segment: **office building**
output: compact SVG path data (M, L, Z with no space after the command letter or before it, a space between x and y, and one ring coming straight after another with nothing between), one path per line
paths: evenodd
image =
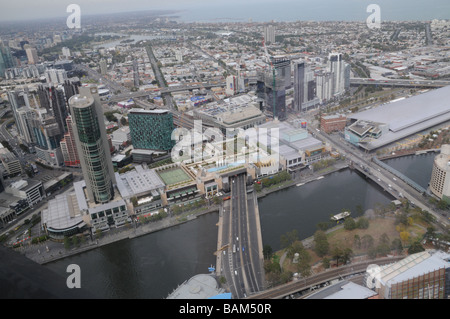
M258 73L257 88L257 94L262 102L261 108L264 108L266 113L272 114L273 117L279 120L285 120L287 116L286 109L286 89L291 83L291 71L290 60L284 57L274 57L272 60L273 70L271 67Z
M78 94L79 92L79 88L81 85L79 78L75 77L71 78L68 78L70 79L64 81L63 85L66 101L67 104L68 102L68 100L74 95Z
M238 77L233 75L229 75L226 79L226 89L225 91L228 96L236 94L238 89Z
M331 133L337 131L342 131L345 129L347 120L345 115L339 114L334 115L330 115L323 114L321 115L320 124L320 129L326 133Z
M16 66L15 59L12 55L9 47L4 45L3 45L0 40L0 77L5 77L5 71L8 69L13 68Z
M172 132L174 128L172 114L167 110L146 110L133 108L128 114L128 120L130 129L131 139L134 148L167 152L171 150L175 142L171 138Z
M28 61L28 64L36 64L40 61L39 60L36 48L31 47L28 45L29 46L25 49Z
M70 49L66 47L63 47L62 50L62 55L67 58L68 57L72 56L71 55Z
M17 157L7 149L5 148L0 144L1 145L0 152L0 160L6 173L6 175L11 176L9 177L19 175L23 173L22 167Z
M294 64L294 101L293 110L300 112L305 112L314 108L318 106L320 102L320 99L316 97L316 83L314 73L308 65L303 61L299 61Z
M69 107L73 122L73 132L74 134L81 166L86 185L87 195L88 201L92 203L108 203L114 196L114 190L115 178L111 158L109 144L107 139L103 116L103 112L96 86L88 86L79 88L80 94L72 96L69 100Z
M450 145L441 145L441 153L435 157L433 167L432 174L429 186L432 193L440 199L444 200L448 203L450 203Z
M63 165L63 158L60 146L60 142L65 132L60 130L55 118L52 113L42 108L36 111L39 116L33 120L30 126L33 132L35 145L36 155L45 163L50 166L59 166Z
M14 182L5 188L5 192L13 195L27 201L29 207L32 207L39 202L43 200L46 196L44 190L43 185L41 181L30 179L25 180L21 180Z
M67 129L65 120L68 114L68 110L66 102L65 93L63 87L55 87L52 85L41 85L38 87L37 94L38 94L41 107L45 108L47 111L52 113L58 125L61 134L65 133Z
M101 75L106 75L107 73L107 64L105 60L103 59L101 59L99 63L100 67L100 71Z
M73 132L72 117L69 115L66 119L67 126L68 130L60 144L65 166L70 167L80 167L80 161L77 150L74 133Z
M67 71L66 71L62 69L50 69L45 72L45 75L47 83L55 85L59 84L63 84L68 78L67 77Z

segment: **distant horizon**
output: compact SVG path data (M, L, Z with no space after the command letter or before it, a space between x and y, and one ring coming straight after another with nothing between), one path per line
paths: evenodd
M227 20L231 22L248 22L251 18L252 22L268 22L272 20L279 22L306 21L365 21L370 14L366 10L367 6L375 1L369 0L281 0L277 1L269 0L227 0L217 0L213 2L205 0L166 0L164 4L150 0L127 0L126 4L118 0L78 0L83 20L83 15L89 17L152 12L156 13L170 11L170 15L179 14L182 22L204 22L213 23L219 20ZM413 21L429 21L435 19L450 19L450 2L446 0L395 0L375 0L381 9L381 20L392 22ZM2 12L0 12L0 21L10 23L66 19L71 14L66 11L67 7L74 0L42 0L36 3L29 0L20 0L16 3L8 3L2 4Z

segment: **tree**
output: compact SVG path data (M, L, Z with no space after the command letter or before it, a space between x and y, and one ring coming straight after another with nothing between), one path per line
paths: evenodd
M339 260L342 258L343 254L343 250L340 247L336 246L334 246L331 253L332 257L332 258L336 260L336 266L337 268L339 264Z
M365 217L361 217L357 220L356 225L356 227L359 229L365 229L369 228L369 220Z
M314 241L315 245L314 246L314 250L319 257L322 257L329 253L329 244L325 232L318 230L314 235Z
M281 236L280 241L282 249L283 248L287 248L292 245L292 244L298 240L298 231L296 230L292 230L291 232L287 232L286 234Z
M345 248L342 252L341 260L345 266L348 262L350 262L352 255L353 257L353 253L352 249L348 248Z
M414 241L408 249L408 254L413 254L424 251L425 250L424 248L419 241Z
M372 248L374 244L374 240L372 236L367 234L361 238L361 244L362 248L366 249L367 250Z
M70 249L72 245L72 239L69 237L64 237L64 245L65 249Z
M344 229L349 230L349 231L354 229L356 228L356 224L355 220L351 217L349 217L345 219L344 224Z
M391 245L391 250L394 250L398 252L401 252L403 248L401 240L399 238L395 238L392 242Z
M322 260L322 264L325 269L328 269L330 266L330 261L328 257L324 257Z
M265 259L270 259L272 256L273 250L271 246L266 244L265 246L264 244L263 251L263 255Z
M401 239L403 243L407 243L408 242L410 237L410 233L407 231L404 231L400 232L400 239Z

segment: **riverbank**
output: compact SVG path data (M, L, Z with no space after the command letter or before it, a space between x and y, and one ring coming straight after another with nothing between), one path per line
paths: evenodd
M201 215L219 211L220 206L213 205L204 210L196 210L185 213L179 216L169 217L156 222L145 224L139 224L136 228L132 225L124 226L104 232L101 237L90 240L72 249L66 249L63 243L50 240L40 244L34 245L30 244L14 249L23 254L28 258L40 264L44 264L75 255L123 240L132 239L172 227L177 226L195 219ZM327 175L348 168L348 163L341 161L332 166L313 173L309 173L305 175L301 175L297 178L292 179L279 185L275 185L256 193L258 199L266 196L270 194L296 185L300 183L309 183Z
M115 229L112 229L102 234L101 238L96 238L71 249L66 249L63 243L49 240L43 243L35 245L30 244L14 249L26 257L40 264L46 264L61 259L86 252L90 250L105 246L124 240L136 238L172 227L194 220L199 216L214 212L218 212L219 207L215 205L209 207L205 210L200 211L196 210L184 214L180 216L170 217L164 219L156 222L145 224L139 224L136 228L132 225L125 225Z

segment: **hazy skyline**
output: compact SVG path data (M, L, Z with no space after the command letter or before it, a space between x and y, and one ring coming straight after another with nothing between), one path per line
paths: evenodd
M14 21L61 17L68 17L70 13L66 12L67 6L73 3L78 4L81 9L81 14L89 15L151 10L188 10L194 13L201 11L203 19L223 17L225 13L228 18L238 17L242 19L247 17L256 20L268 20L273 15L273 19L280 21L286 16L286 20L304 19L329 20L335 16L336 20L360 20L369 15L364 9L373 2L381 7L383 17L388 20L402 19L419 20L423 16L424 20L435 18L442 19L450 19L450 5L448 0L361 0L283 0L279 1L269 0L213 0L167 0L163 2L156 0L44 0L37 1L25 0L7 2L3 0L0 21Z

